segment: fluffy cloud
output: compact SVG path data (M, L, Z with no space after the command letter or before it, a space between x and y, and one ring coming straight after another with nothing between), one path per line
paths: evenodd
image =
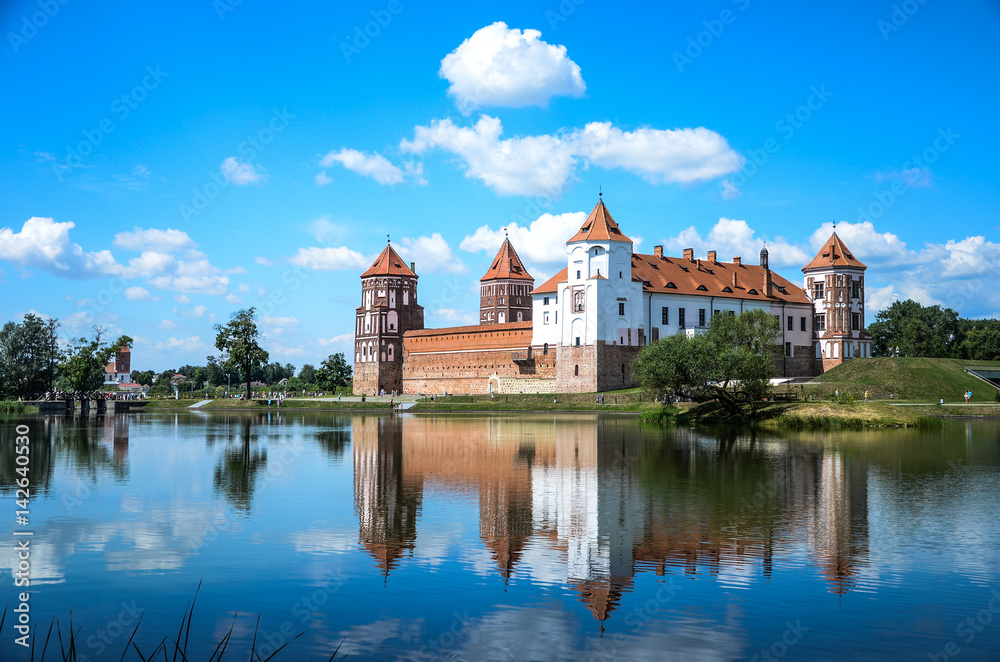
M492 258L499 249L505 236L509 237L520 257L530 263L561 263L565 267L566 255L565 242L577 231L587 217L586 212L573 212L555 215L548 213L542 214L527 227L519 226L516 222L493 231L487 224L480 227L471 235L467 235L460 244L461 249L469 252L484 251Z
M261 327L270 335L281 335L300 326L300 321L295 316L281 316L277 317L265 315L261 317Z
M292 264L317 270L333 270L364 269L371 265L372 260L366 258L360 253L346 247L307 247L299 248L297 253L288 260Z
M434 233L430 236L422 236L414 239L406 237L401 238L396 248L400 256L408 260L417 262L423 272L435 273L442 272L461 274L468 271L467 267L454 255L449 244L445 241L440 233Z
M338 151L331 151L321 159L320 164L324 168L339 164L351 171L374 180L381 184L388 185L398 184L404 181L404 172L379 153L368 154L357 150L344 148ZM323 185L331 181L323 172L321 177L317 175L317 183Z
M511 29L503 22L497 22L478 30L442 60L439 75L450 83L448 94L454 97L459 108L464 112L488 105L509 107L546 106L550 97L561 96L581 97L586 89L578 65L568 58L565 47L549 44L541 40L539 31Z
M153 348L158 351L168 351L179 350L187 352L193 352L197 351L202 352L214 349L209 347L206 343L201 342L199 336L193 336L186 338L176 338L172 336L165 341L157 343Z
M874 176L875 181L878 182L897 180L902 181L912 188L924 188L932 186L932 176L931 171L927 168L914 167L909 169L884 171L877 172Z
M157 229L143 229L136 227L130 232L123 232L116 234L112 244L116 246L127 250L138 251L152 250L157 251L174 251L192 248L196 246L186 232L172 229L161 230Z
M718 250L720 260L729 261L734 256L741 256L749 263L756 263L765 239L756 236L754 231L745 220L730 219L722 217L710 230L705 238L692 226L663 241L666 253L672 255L682 255L684 248L694 248L696 257L704 257L708 250ZM779 236L767 240L769 263L774 266L802 267L811 260L815 253L786 241Z
M268 267L273 265L273 261L267 258L260 256L254 258L255 263L262 266L268 266Z
M152 298L148 290L141 287L136 286L125 289L124 294L127 300L134 301L144 301L151 300Z
M77 244L70 241L69 232L76 225L72 222L57 222L47 217L32 217L24 223L20 231L16 232L10 228L0 228L0 258L23 267L39 269L70 278L86 278L119 273L121 268L109 251L86 252Z
M233 184L238 186L242 185L259 184L263 182L265 177L261 170L251 163L239 160L236 156L225 158L220 167L220 172Z
M463 162L466 177L477 179L500 195L541 195L554 197L560 194L580 166L591 165L608 169L620 168L636 174L653 183L691 183L719 177L741 169L744 159L718 134L705 128L665 130L646 128L624 131L607 122L588 123L584 128L557 135L548 134L502 139L502 122L497 118L484 115L471 127L460 127L449 119L431 121L430 126L416 126L413 140L403 139L399 148L406 153L425 153L437 149L458 156Z

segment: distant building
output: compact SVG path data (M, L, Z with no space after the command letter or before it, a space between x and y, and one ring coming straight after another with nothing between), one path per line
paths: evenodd
M118 386L131 382L131 369L130 364L131 358L130 349L123 344L115 353L105 368L104 386Z
M629 365L645 344L679 332L691 337L707 331L712 316L760 309L777 316L780 326L775 363L778 377L811 377L846 359L871 354L871 338L864 330L864 267L835 234L805 268L805 290L770 269L767 247L761 250L758 264L748 264L738 256L721 262L716 250L696 259L693 249L684 249L682 257L667 257L659 245L649 254L633 253L633 244L600 200L576 233L566 241L567 267L537 287L507 238L480 282L480 325L423 329L423 308L417 305L417 276L412 262L408 269L389 244L362 277L362 304L356 311L354 392L457 393L595 392L635 386Z

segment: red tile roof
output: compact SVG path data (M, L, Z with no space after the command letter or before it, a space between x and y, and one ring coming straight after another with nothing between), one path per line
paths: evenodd
M765 296L765 270L760 266L699 260L692 261L681 258L640 254L632 254L632 279L643 283L643 291L650 292L709 296L765 301L784 301L790 303L811 303L803 289L772 271L772 297ZM568 270L564 269L535 289L531 294L541 294L557 292L559 284L567 281Z
M810 263L802 268L803 272L813 269L833 267L850 267L866 269L866 265L857 260L836 233L834 232Z
M520 259L509 240L505 239L490 268L481 279L481 281L500 279L520 279L534 281L533 277L529 274Z
M406 266L404 262L393 249L389 243L369 269L362 274L361 278L379 275L390 276L402 276L417 277L415 273Z
M557 292L558 290L558 284L567 281L568 273L568 268L564 268L544 283L533 290L530 294Z
M601 198L576 234L567 241L567 243L579 241L616 241L631 242L632 240L621 232Z

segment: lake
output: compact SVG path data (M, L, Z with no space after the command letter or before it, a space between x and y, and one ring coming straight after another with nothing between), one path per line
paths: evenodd
M226 659L245 659L253 639L262 658L300 633L274 660L327 660L339 643L352 659L415 660L995 660L1000 659L1000 421L954 419L941 431L776 432L722 431L640 425L634 417L598 414L404 415L273 413L144 412L96 418L22 417L29 428L30 523L15 524L15 420L0 421L3 501L11 532L30 533L30 609L37 658L53 615L67 636L71 612L80 660L119 660L141 612L135 643L146 656L166 637L172 639L200 584L187 648L204 661L231 629ZM16 534L0 550L9 610L18 605ZM0 660L26 660L9 612L0 643Z

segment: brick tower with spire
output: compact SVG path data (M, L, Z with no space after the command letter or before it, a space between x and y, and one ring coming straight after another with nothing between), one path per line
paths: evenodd
M534 288L534 280L524 266L508 238L506 237L489 269L481 279L481 304L480 325L489 325L532 320L532 301L531 292Z
M362 305L356 309L354 373L354 393L362 394L402 392L403 335L406 331L424 328L423 307L417 304L417 277L414 262L407 266L393 249L390 242L370 268L361 275L362 287Z
M816 361L821 364L823 371L828 370L846 360L857 357L870 357L872 338L865 328L865 282L864 273L867 267L855 257L837 234L834 227L833 233L809 264L802 268L806 293L812 298L814 305L814 348Z

